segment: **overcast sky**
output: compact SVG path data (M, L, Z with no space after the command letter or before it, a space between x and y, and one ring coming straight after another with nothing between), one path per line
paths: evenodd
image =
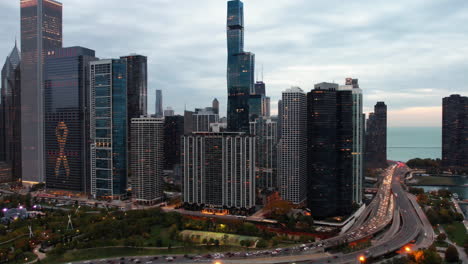
M370 0L245 0L245 50L256 53L257 71L264 67L264 80L267 85L267 93L272 99L272 112L276 113L277 103L282 91L292 86L299 86L306 91L312 90L314 84L325 81L343 84L346 77L358 78L365 95L365 111L369 113L376 101L385 101L389 108L389 126L441 126L441 98L454 93L468 94L468 0L394 0L390 1ZM110 58L136 53L149 56L149 112L154 112L154 89L162 89L164 94L164 107L171 106L180 114L186 105L187 109L209 106L213 98L218 98L225 113L227 92L226 83L226 0L62 0L64 7L64 46L82 46L96 50L97 56L101 58ZM1 29L0 40L0 57L3 62L14 43L15 36L20 36L19 0L0 0Z

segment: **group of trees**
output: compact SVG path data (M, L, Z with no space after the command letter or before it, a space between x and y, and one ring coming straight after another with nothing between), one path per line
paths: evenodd
M440 174L442 171L442 164L441 159L425 159L415 158L417 159L412 159L407 162L407 166L413 169L425 169L427 173L434 174Z

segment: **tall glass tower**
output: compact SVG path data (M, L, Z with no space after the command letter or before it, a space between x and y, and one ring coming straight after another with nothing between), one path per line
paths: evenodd
M228 2L227 23L227 39L228 59L227 74L228 96L228 107L227 111L228 123L228 130L234 132L249 132L249 98L251 93L254 93L254 76L255 54L244 51L244 24L243 3L239 0L233 0Z
M43 82L44 58L48 51L62 47L62 4L53 0L21 0L21 50L22 54L21 73L21 104L22 108L21 115L22 128L21 130L22 152L22 176L23 182L44 182L44 131Z

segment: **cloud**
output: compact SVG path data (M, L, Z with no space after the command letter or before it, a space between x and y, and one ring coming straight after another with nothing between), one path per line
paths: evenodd
M439 1L435 0L388 1L378 0L345 1L337 0L320 1L300 0L245 0L245 20L246 24L245 41L246 50L256 53L257 69L263 64L267 92L274 102L280 99L282 91L293 85L297 85L308 91L317 83L324 81L343 83L346 77L358 77L365 94L365 108L371 110L376 101L386 101L391 112L406 111L407 116L400 121L398 115L390 115L390 124L396 126L419 122L417 109L440 107L442 98L453 93L466 93L468 84L468 36L465 31L468 20L468 0ZM226 108L226 38L225 33L226 1L214 0L193 1L189 0L142 0L136 1L114 0L64 0L64 45L69 46L79 45L95 49L100 58L117 57L135 52L149 57L149 103L150 113L154 108L154 89L162 89L164 93L164 104L181 113L185 105L189 108L208 106L215 96L220 100L222 110ZM19 35L19 0L0 1L0 15L2 19L0 41L0 58L7 55L12 47L15 35Z

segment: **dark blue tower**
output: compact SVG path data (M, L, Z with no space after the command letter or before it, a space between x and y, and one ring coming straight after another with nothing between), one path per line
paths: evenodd
M227 35L228 57L227 75L228 95L228 107L227 111L228 125L228 130L232 132L249 132L249 98L254 88L254 76L255 54L244 51L244 24L243 3L239 0L228 1L227 24Z

